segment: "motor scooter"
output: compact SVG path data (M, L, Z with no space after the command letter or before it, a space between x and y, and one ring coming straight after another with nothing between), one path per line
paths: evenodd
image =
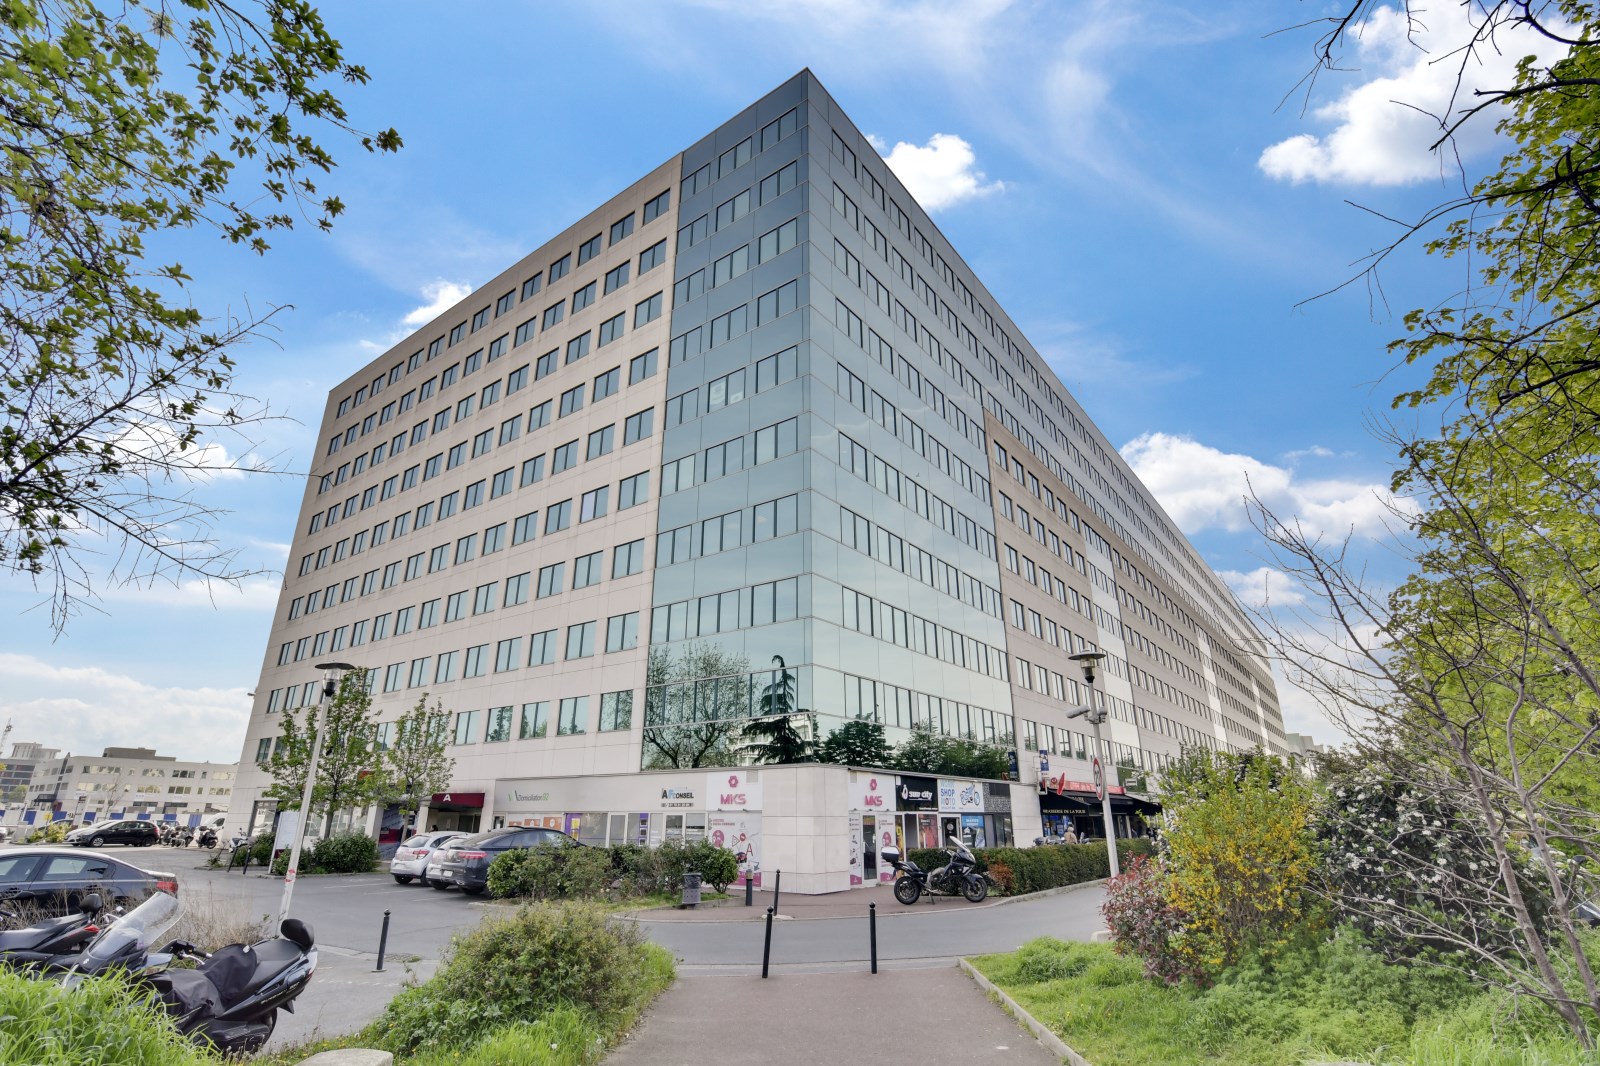
M82 897L76 913L40 920L26 927L9 928L0 932L0 965L16 969L36 969L58 958L78 952L102 930L95 922L104 908L100 893L91 892ZM0 918L10 922L19 920L14 912L0 910Z
M987 875L977 870L977 859L964 843L953 835L948 838L945 850L951 856L947 863L930 871L923 871L915 862L902 858L898 848L886 847L879 853L899 874L894 884L894 896L902 905L914 905L924 893L931 895L963 896L970 902L981 902L986 898L990 883Z

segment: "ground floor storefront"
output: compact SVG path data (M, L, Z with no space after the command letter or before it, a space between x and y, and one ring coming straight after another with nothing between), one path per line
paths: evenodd
M593 846L707 841L735 852L741 876L765 887L774 873L783 871L783 891L822 893L893 880L894 872L880 857L884 848L939 847L951 835L974 847L1028 844L1042 831L1035 786L1013 782L931 777L818 764L800 764L717 770L666 770L617 775L515 779L462 786L418 813L415 825L430 828L538 826L558 829ZM462 801L482 800L475 809Z

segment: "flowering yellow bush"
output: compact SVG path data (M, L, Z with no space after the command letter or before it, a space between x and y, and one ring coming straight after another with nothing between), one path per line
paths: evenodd
M1184 927L1171 943L1174 950L1196 968L1213 972L1233 963L1246 948L1270 949L1284 943L1306 915L1306 886L1315 866L1309 829L1310 791L1295 772L1273 758L1260 756L1247 759L1220 759L1210 762L1179 804L1169 805L1165 844L1166 893L1169 904L1184 916Z

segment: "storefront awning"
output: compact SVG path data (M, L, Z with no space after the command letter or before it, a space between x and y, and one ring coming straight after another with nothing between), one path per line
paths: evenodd
M484 807L486 794L482 792L448 792L434 794L429 801L429 809L433 811L463 811L480 810Z
M1058 792L1048 792L1040 794L1040 810L1045 813L1099 816L1102 812L1100 800L1094 791L1069 790ZM1150 800L1124 793L1110 795L1112 813L1145 815L1158 814L1162 809L1160 804Z

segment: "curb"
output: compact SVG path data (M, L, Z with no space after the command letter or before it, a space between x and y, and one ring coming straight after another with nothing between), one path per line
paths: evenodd
M966 904L960 909L964 911L986 909L1062 895L1103 885L1109 878L1101 878L1074 884L1016 896L995 897L978 904ZM809 916L781 914L774 914L775 919L785 921L819 921L858 918L862 916L854 913ZM649 910L620 912L616 917L637 922L661 921L649 916L653 911L671 908L653 908ZM923 901L919 900L918 904L911 907L878 912L879 919L920 914ZM703 920L709 922L751 922L764 920L765 912L757 908L751 908L754 913L748 916L731 917ZM718 901L718 908L733 906L723 901Z
M1010 1014L1032 1033L1038 1042L1070 1066L1093 1066L1086 1059L1065 1043L1008 995L973 967L967 959L961 958L958 962L959 967Z

